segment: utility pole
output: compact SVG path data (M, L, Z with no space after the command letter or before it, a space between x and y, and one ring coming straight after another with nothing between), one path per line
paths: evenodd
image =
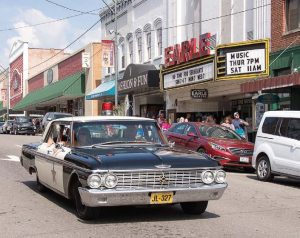
M10 70L9 66L6 70L2 65L0 65L3 70L1 74L4 74L7 79L7 87L6 91L7 105L7 120L9 120L9 113L10 97L10 82L9 77L10 79L9 74Z
M115 107L119 106L118 105L118 79L119 75L118 70L118 33L117 16L117 4L118 0L113 0L114 4L114 10L104 1L106 0L102 0L102 1L110 10L114 16L115 25L114 34L115 35L114 39L114 56L115 74Z
M114 11L115 29L115 107L119 106L118 105L118 76L119 78L118 69L118 34L117 15L117 0L114 1L115 7Z

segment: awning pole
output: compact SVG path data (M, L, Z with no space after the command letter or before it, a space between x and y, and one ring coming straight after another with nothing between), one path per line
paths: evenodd
M118 105L118 34L117 29L118 31L117 20L117 0L114 1L115 5L114 19L115 21L115 107L119 106Z

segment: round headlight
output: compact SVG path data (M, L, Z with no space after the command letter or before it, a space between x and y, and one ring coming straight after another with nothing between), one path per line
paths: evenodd
M102 180L100 175L96 174L92 174L90 175L89 176L87 182L89 186L89 187L94 188L99 188L101 186Z
M216 183L225 183L226 181L226 175L225 171L221 170L219 170L216 172L215 179Z
M106 174L104 178L104 184L106 188L113 188L117 185L118 179L116 175L112 174Z
M204 171L201 176L203 183L208 184L210 184L214 182L214 173L211 171Z

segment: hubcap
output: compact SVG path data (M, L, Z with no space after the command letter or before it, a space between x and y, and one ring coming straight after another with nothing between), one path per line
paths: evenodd
M268 161L262 160L261 160L258 165L258 175L263 178L267 175L269 168L267 162Z

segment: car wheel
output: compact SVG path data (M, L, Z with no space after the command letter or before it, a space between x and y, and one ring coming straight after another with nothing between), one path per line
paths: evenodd
M264 156L259 157L256 168L256 175L257 173L258 180L262 181L266 181L267 182L272 181L274 177L271 172L271 166L269 160L267 156L263 155Z
M206 153L205 149L204 148L200 148L196 151L199 153Z
M201 201L199 202L188 202L180 203L182 209L185 213L190 214L198 215L204 213L207 207L208 203L208 201Z
M82 204L80 195L78 189L78 188L82 186L78 180L72 184L72 192L76 210L76 214L78 218L85 220L89 220L94 218L96 214L96 208L89 207Z
M44 193L46 191L46 187L42 184L40 182L37 175L36 176L36 180L37 190L42 193Z

